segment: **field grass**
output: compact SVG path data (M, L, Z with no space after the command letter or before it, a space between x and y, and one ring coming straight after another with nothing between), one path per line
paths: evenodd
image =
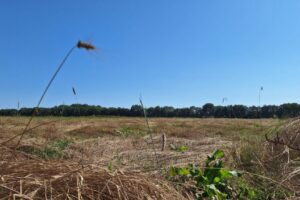
M143 118L117 117L81 117L77 118L53 117L36 117L32 123L28 133L24 136L21 149L35 149L35 153L45 158L57 157L61 157L61 153L54 153L58 150L52 147L58 141L63 140L68 141L67 156L64 157L73 161L80 162L85 158L85 163L96 163L104 166L111 162L117 168L132 168L143 170L147 170L154 166L152 153L148 131ZM260 120L254 119L203 119L181 118L149 118L150 127L154 137L155 149L160 150L163 144L162 135L165 134L167 138L166 146L166 150L162 152L157 152L159 157L166 166L173 164L185 164L191 162L198 162L205 159L210 153L219 148L230 151L235 148L246 142L260 143L264 141L264 135L270 128L275 127L284 122L283 120L271 119L264 119ZM0 142L4 141L12 136L21 132L28 119L27 117L1 117ZM171 146L186 146L189 150L182 155L172 150Z
M225 152L225 159L228 166L265 176L265 172L260 169L259 164L261 157L262 147L265 142L265 134L286 122L286 120L272 119L217 119L209 118L205 119L187 118L149 118L150 130L153 135L153 140L159 162L156 163L148 129L143 118L124 117L35 117L17 150L30 155L34 159L40 159L51 163L59 161L71 163L80 166L91 166L110 171L118 170L132 172L139 172L160 178L164 176L168 167L173 166L186 166L191 163L200 163L205 161L208 155L219 148ZM29 118L25 117L0 117L0 142L5 141L12 136L21 132ZM162 135L166 135L166 147L162 151L163 139ZM12 141L7 146L14 146L16 142ZM258 187L265 188L265 184ZM270 193L267 189L264 193Z
M150 118L150 125L155 134L165 133L170 136L185 138L191 138L195 139L203 136L214 137L219 136L223 138L234 140L238 140L243 138L256 137L260 138L264 135L264 131L268 129L284 122L284 120L272 119L264 119L260 120L256 119L214 119L176 118ZM36 117L30 127L40 126L31 131L37 133L37 136L44 132L48 132L52 133L58 131L64 136L69 136L70 133L77 133L84 138L99 137L106 135L116 136L118 130L132 133L134 135L142 135L147 131L144 118L117 117L41 117ZM6 136L18 131L23 128L28 119L27 117L0 117L1 129L1 133L0 137Z
M95 157L95 152L101 151L104 155L104 149L109 151L105 152L105 157L103 165L114 158L127 153L128 159L138 154L142 155L145 159L152 153L150 149L147 127L143 118L117 117L36 117L32 123L30 130L23 138L22 145L32 145L41 149L47 148L57 141L63 139L70 142L69 153L78 154L74 149L79 148L94 155L85 155L86 158ZM178 155L189 161L194 158L191 154L199 154L203 156L202 161L209 154L218 148L229 149L240 144L240 143L249 141L260 142L264 141L264 135L270 128L275 127L283 123L283 120L273 119L264 119L260 120L254 119L205 119L183 118L149 118L151 131L154 135L155 144L157 149L161 149L161 137L164 133L167 137L167 147L171 145L186 145L190 150L184 155ZM1 117L0 136L0 142L5 140L10 137L21 132L29 118L25 117ZM171 149L167 148L167 151L159 152L161 157L169 156L175 156ZM202 159L198 155L196 159ZM176 162L179 162L177 158Z

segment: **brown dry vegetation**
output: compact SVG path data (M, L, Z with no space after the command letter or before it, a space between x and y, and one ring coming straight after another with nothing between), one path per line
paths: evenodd
M281 122L282 124L282 120L270 119L262 119L264 120L253 119L249 120L245 119L202 119L180 118L150 118L150 125L155 134L165 133L170 136L185 138L191 138L196 139L204 136L213 137L219 136L229 138L238 139L242 136L264 136L263 131ZM60 132L61 136L69 136L73 134L77 135L80 138L101 137L105 135L110 136L118 135L118 132L127 129L144 134L148 131L143 118L115 117L85 117L75 118L53 117L36 117L32 123L31 128L41 125L30 132L36 137L38 137L49 128L56 130L56 132ZM9 135L12 135L22 129L29 118L23 117L0 117L1 129L1 133L0 137L5 138Z
M154 144L159 162L157 164L148 131L143 118L109 117L88 117L74 118L52 117L38 117L34 120L16 152L4 147L1 148L0 197L12 198L20 196L24 199L43 199L53 197L60 199L70 198L75 199L192 199L192 196L183 190L179 193L164 179L163 175L167 167L174 165L185 165L189 163L199 163L205 160L208 155L215 150L221 148L227 152L227 159L231 165L245 170L244 165L256 164L264 161L262 155L253 160L253 156L247 157L249 151L254 153L264 142L264 134L286 122L282 120L272 119L255 120L237 119L205 119L161 118L150 118L150 125L154 138ZM0 143L21 132L29 118L23 117L0 117ZM57 157L43 157L40 151L48 155L49 148L59 140L68 141L66 148L61 149ZM188 151L179 153L170 147L173 146L188 146ZM163 143L162 136L164 132L167 139L165 151L160 151ZM14 147L15 142L5 144L9 147ZM246 153L240 154L248 148Z

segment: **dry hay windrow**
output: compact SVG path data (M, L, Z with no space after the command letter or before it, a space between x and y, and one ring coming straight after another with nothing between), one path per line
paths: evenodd
M127 171L128 172L117 171L110 173L102 169L89 167L84 167L65 162L53 161L49 162L38 160L28 160L8 160L0 162L0 198L3 199L86 199L161 199L185 199L174 188L170 187L165 181L145 175L140 173Z
M110 162L115 167L119 169L128 169L146 172L150 171L154 173L162 167L165 168L174 165L184 166L190 163L203 162L210 153L219 148L231 145L231 142L227 141L221 141L217 138L207 138L203 137L202 140L194 140L172 137L167 137L165 142L160 135L156 135L153 139L155 150L156 148L156 154L159 163L156 163L155 155L152 143L148 136L141 138L128 138L106 137L88 140L70 145L66 152L66 158L79 163L96 165L102 167L106 167ZM174 150L170 146L172 145L178 147L184 146L188 147L187 151L182 152ZM164 151L160 150L163 142L166 147Z
M151 172L151 174L160 167L156 165L149 138L144 138L118 138L103 138L87 140L80 145L76 143L72 146L66 149L67 161L45 161L22 152L17 151L4 147L0 148L2 158L0 162L0 198L12 199L17 197L25 199L116 199L186 199L164 180L157 178L160 176L150 176L146 171ZM205 139L198 141L173 137L167 139L168 143L167 148L163 151L158 151L159 160L161 165L165 166L174 165L185 165L186 163L205 158L208 153L219 146L226 143L219 144L215 143L215 139ZM181 153L170 149L169 144L173 144L177 146L184 145L188 146L189 151ZM124 169L110 173L103 169L108 167L110 160L113 165L113 169ZM161 144L160 135L154 138L155 147L160 150ZM81 158L91 159L91 162L78 162ZM182 193L186 195L184 190Z
M9 161L11 162L16 161L26 160L31 159L36 159L35 157L29 154L19 151L16 150L12 148L4 146L1 146L0 149L0 162ZM0 171L1 173L1 168Z

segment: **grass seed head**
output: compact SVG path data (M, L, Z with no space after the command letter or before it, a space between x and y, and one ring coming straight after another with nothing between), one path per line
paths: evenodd
M94 50L97 48L95 46L89 43L81 41L78 41L77 46L77 48L83 48L87 50Z

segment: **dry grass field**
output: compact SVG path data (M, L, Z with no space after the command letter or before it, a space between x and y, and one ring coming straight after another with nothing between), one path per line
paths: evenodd
M116 117L85 117L75 118L53 117L36 117L19 145L15 146L19 138L9 142L4 141L21 132L29 118L23 117L0 117L0 140L3 144L1 148L1 175L0 196L7 198L42 199L98 199L194 199L194 197L182 187L175 186L164 178L170 166L185 166L191 163L203 163L210 154L218 149L222 149L225 153L225 159L227 167L232 167L262 176L266 176L264 169L267 165L263 164L263 147L266 146L265 135L286 123L286 120L270 119L202 119L180 118L149 118L150 131L147 127L143 118ZM266 185L274 188L274 184L269 184L266 180ZM288 189L278 183L276 187ZM273 182L278 182L272 177L268 177ZM250 182L258 178L249 177Z
M83 157L84 162L105 166L110 162L116 163L117 168L131 167L132 168L143 169L149 167L153 167L153 151L147 127L143 118L113 117L86 117L76 118L43 117L39 118L35 118L30 130L23 139L20 148L31 146L42 149L50 145L54 142L60 140L68 141L70 143L67 149L68 159L78 162ZM270 119L258 120L232 119L212 119L168 118L150 118L150 126L159 159L169 164L186 163L194 161L204 160L210 153L219 148L226 150L232 149L244 141L262 141L267 130L280 124L282 121ZM0 141L4 141L8 138L21 132L29 118L23 117L1 117L1 130ZM183 154L179 154L170 148L170 145L179 146L186 146L189 150ZM167 136L165 151L161 151L163 143L162 138L163 133Z

